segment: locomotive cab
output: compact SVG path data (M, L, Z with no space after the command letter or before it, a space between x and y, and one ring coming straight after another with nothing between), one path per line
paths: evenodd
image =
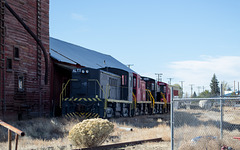
M163 107L163 111L165 112L169 112L168 111L170 107L170 93L171 95L170 89L167 83L161 82L158 81L157 84L158 88L157 89L157 100L158 102L162 102L164 103Z

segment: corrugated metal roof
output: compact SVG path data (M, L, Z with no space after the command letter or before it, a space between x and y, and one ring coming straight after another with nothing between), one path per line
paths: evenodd
M50 56L57 60L61 62L64 62L72 64L78 64L82 66L88 67L96 69L100 68L109 67L117 68L122 69L129 72L135 72L114 58L112 56L97 52L86 48L69 43L53 38L50 37Z

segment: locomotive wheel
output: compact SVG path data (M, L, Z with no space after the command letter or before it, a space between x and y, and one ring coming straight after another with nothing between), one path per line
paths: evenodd
M128 112L129 114L128 109L128 108L123 108L123 117L128 117Z
M157 111L155 107L154 108L152 113L155 114L157 113Z
M145 115L148 115L148 109L149 108L145 107Z
M109 118L113 117L113 109L109 107L106 109L106 117Z
M139 108L136 108L135 110L135 114L137 117L140 113Z

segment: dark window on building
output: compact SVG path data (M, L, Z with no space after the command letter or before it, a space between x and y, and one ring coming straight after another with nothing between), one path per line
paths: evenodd
M14 54L14 58L19 59L19 48L14 46L13 50Z
M7 59L7 65L6 63L7 67L6 65L7 69L8 70L12 70L12 59L8 58Z

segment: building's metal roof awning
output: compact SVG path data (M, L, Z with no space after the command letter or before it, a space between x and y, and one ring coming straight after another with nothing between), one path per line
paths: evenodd
M53 38L50 38L50 56L60 62L63 62L71 64L79 65L96 69L101 68L108 67L117 68L130 72L135 72L111 56L109 55L104 54L88 49L69 43Z

